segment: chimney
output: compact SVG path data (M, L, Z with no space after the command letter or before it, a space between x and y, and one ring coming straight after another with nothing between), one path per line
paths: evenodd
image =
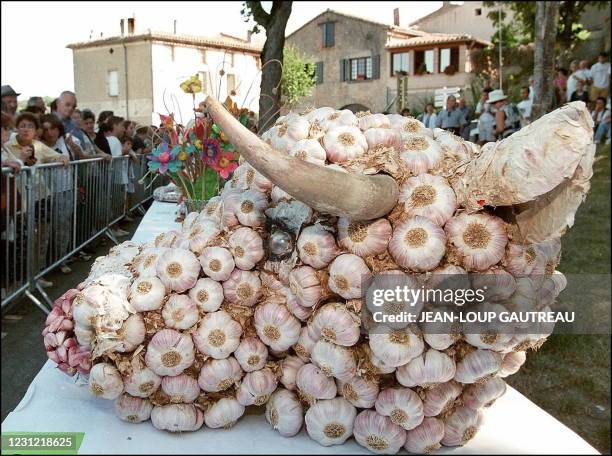
M128 35L133 35L135 30L135 18L133 17L127 19L128 29Z
M177 21L178 20L174 19L173 24L173 32L175 36L177 33Z
M124 32L125 32L124 28L125 24L125 20L121 18L120 23L121 36L124 36Z
M395 8L393 11L393 22L395 26L399 26L400 24L400 15L399 8Z

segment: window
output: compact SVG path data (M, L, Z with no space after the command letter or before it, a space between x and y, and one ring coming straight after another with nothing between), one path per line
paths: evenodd
M235 57L234 53L228 53L227 56L226 60L230 66L231 67L233 68L235 64Z
M116 70L112 70L108 72L108 96L118 96L118 73Z
M443 48L439 49L439 72L445 72L448 66L452 65L455 72L459 71L459 50L456 46L452 48Z
M207 52L206 50L202 50L201 52L202 62L203 64L207 64Z
M480 8L476 8L475 11L475 15L478 16L482 15L482 9Z
M364 57L362 58L350 59L350 80L365 80L372 79L372 57Z
M321 61L315 63L315 80L316 84L320 84L323 83L323 62Z
M230 95L232 91L236 91L236 76L233 74L227 74L227 87L228 95Z
M430 50L425 50L415 51L414 60L415 74L430 74L434 72L434 49Z
M404 53L396 53L392 54L392 75L394 75L398 72L404 72L408 73L409 69L408 58L410 54L406 52Z
M323 47L326 48L333 47L335 43L335 22L327 22L322 24L323 36Z
M200 71L199 73L200 79L202 82L202 92L205 94L209 94L209 72L207 71Z

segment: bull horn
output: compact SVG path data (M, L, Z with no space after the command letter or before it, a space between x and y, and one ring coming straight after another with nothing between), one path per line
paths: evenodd
M512 206L514 211L512 223L514 230L513 236L516 241L525 243L538 242L562 235L567 228L572 226L576 210L588 192L595 149L593 141L593 122L583 102L572 102L544 116L502 141L485 145L480 154L450 180L460 205L470 211L479 210L483 205L496 206Z
M351 220L368 220L382 217L391 211L397 202L399 191L398 186L394 179L386 175L361 175L345 173L307 162L276 150L246 128L216 100L210 96L205 100L208 110L216 124L220 127L224 134L251 166L293 197L320 212L345 217Z

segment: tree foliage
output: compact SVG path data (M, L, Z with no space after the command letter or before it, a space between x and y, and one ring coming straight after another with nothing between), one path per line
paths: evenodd
M297 50L290 46L284 49L284 56L282 80L282 95L285 103L289 106L293 106L300 98L311 95L315 82L315 65L313 61L300 55Z

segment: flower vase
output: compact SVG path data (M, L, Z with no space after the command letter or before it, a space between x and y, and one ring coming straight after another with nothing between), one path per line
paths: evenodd
M184 198L184 203L187 210L187 213L196 212L201 212L207 204L208 200L200 199L198 199Z

